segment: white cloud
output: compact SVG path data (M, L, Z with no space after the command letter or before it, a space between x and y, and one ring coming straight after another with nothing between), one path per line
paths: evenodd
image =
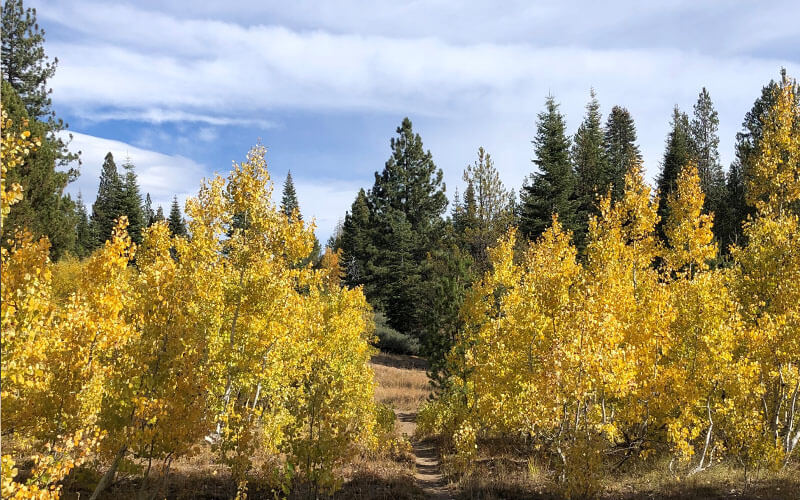
M203 177L207 176L205 167L188 158L177 155L168 155L141 148L119 141L102 138L80 133L72 132L73 139L69 149L81 152L82 163L78 180L68 186L68 191L74 195L80 192L89 211L96 197L101 169L106 154L111 152L119 169L128 157L135 166L142 194L150 193L154 209L159 205L168 213L173 196L177 196L182 206L186 198L195 194Z
M715 56L699 50L641 46L600 48L602 44L570 45L564 37L559 45L519 41L511 43L487 42L479 31L474 41L455 43L432 37L433 31L410 38L354 33L337 33L315 29L310 31L263 24L246 25L199 19L187 19L128 6L79 2L74 5L55 4L42 11L49 19L79 32L81 37L49 43L48 50L62 60L53 83L56 98L85 118L129 116L156 122L195 118L218 124L234 119L253 120L269 109L360 109L453 116L476 104L495 112L510 113L538 109L541 98L550 90L566 96L579 89L582 94L588 86L607 87L630 100L664 99L678 89L695 92L699 81L740 98L745 88L748 96L786 60L757 58L744 55ZM565 12L550 7L538 10L535 19L549 19ZM609 22L601 30L620 24Z
M731 160L735 133L762 85L785 65L791 74L800 75L798 52L785 49L800 43L795 25L800 9L796 3L778 2L769 5L714 1L711 6L687 0L656 3L628 2L568 4L553 1L499 6L496 2L480 1L468 4L444 0L432 4L347 1L321 4L249 1L240 5L146 0L133 5L78 1L67 3L40 0L39 17L58 27L63 36L48 39L47 53L59 56L59 68L52 82L56 105L86 120L128 119L156 123L190 121L221 127L237 124L258 127L276 126L272 114L289 111L407 114L423 125L422 136L445 172L451 194L465 164L471 161L479 144L493 153L508 187L517 187L532 169L530 144L536 115L548 93L556 94L572 132L577 128L590 87L596 88L605 114L616 104L627 106L635 119L649 177L657 172L673 104L689 112L702 85L709 89L720 116L720 150L724 165ZM384 157L376 159L375 168L381 167Z
M742 54L775 45L778 40L798 37L796 24L798 5L791 0L778 0L770 2L747 2L739 0L670 0L658 2L642 2L637 0L581 1L541 0L537 1L511 0L499 4L493 0L440 0L425 2L398 2L394 0L341 0L334 2L320 2L316 0L296 0L289 2L262 0L243 0L235 2L198 2L191 0L137 0L138 9L127 6L72 1L68 7L58 0L32 0L49 19L62 19L79 31L100 38L114 38L140 44L152 39L153 32L171 28L170 18L216 20L225 23L253 26L264 24L287 26L299 31L320 30L341 34L381 35L396 38L416 38L434 36L448 42L462 44L478 41L498 43L527 42L541 47L556 44L592 46L599 48L622 47L671 47L692 48L711 54ZM154 50L196 50L176 33L169 46L153 45ZM152 15L148 24L134 22L139 11L150 11Z
M316 232L318 238L323 247L339 222L350 208L358 191L362 186L350 183L345 183L333 180L315 179L313 180L301 177L294 179L298 199L304 220L309 222L313 219L317 227ZM276 185L275 197L280 197L280 185Z
M82 118L90 123L101 122L111 120L133 120L156 124L178 122L203 123L215 126L240 125L246 126L251 125L266 129L274 128L278 125L274 122L266 119L217 116L206 114L187 112L176 110L168 110L160 108L126 109L122 107L109 110L94 110L90 114L82 113Z
M211 142L217 139L218 135L217 131L211 127L206 127L199 129L197 135L199 140L205 142Z

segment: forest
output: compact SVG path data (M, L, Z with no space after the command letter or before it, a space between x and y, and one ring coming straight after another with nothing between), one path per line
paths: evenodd
M518 192L505 186L490 153L481 146L463 172L464 190L447 197L444 174L407 117L388 140L387 161L357 195L328 242L319 243L313 220L304 218L291 173L275 187L265 147L259 142L226 174L207 177L182 207L175 196L167 215L139 186L134 158L105 157L92 207L64 191L79 176L80 154L70 148L68 125L54 112L49 85L59 60L48 58L35 10L8 0L2 14L2 498L641 498L793 498L800 481L800 84L781 68L759 89L735 139L734 161L724 169L719 152L719 119L709 89L700 88L692 110L674 109L654 185L647 183L633 115L619 104L604 117L593 89L577 130L569 130L555 95L548 95L533 123L530 172ZM430 446L433 483L427 484L420 459Z

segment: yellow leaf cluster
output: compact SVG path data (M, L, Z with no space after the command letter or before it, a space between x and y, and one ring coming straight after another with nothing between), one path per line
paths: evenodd
M748 183L746 193L748 203L761 212L773 211L778 212L788 209L790 204L800 199L800 135L800 107L795 93L796 87L793 81L787 79L783 84L776 89L774 105L769 108L764 123L763 135L760 142L758 155Z
M12 121L7 115L5 110L2 110L2 117L0 121L2 128L2 144L0 156L0 162L2 170L0 185L0 229L13 204L22 199L22 188L17 182L10 186L6 186L6 176L10 170L22 165L29 153L41 145L39 138L31 139L31 134L27 127L27 123L20 124L21 131L16 130Z

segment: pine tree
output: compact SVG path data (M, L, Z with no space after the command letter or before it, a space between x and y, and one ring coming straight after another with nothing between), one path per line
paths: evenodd
M466 168L463 175L463 179L470 182L474 185L476 201L477 218L486 224L499 220L507 213L509 200L507 193L491 157L481 146L478 150L478 159Z
M423 287L420 292L419 315L423 326L422 341L422 352L430 363L429 373L435 384L441 387L447 383L450 373L447 357L456 343L459 333L463 328L460 313L465 296L475 277L474 265L471 256L461 249L457 243L458 238L452 226L446 230L439 247L429 253L424 263Z
M343 266L345 273L345 282L350 286L355 286L366 284L366 276L367 264L370 259L369 249L371 242L370 212L365 189L360 189L343 223L340 243L340 247L343 253Z
M5 0L2 9L2 47L0 51L0 66L2 70L2 79L13 87L23 102L31 119L39 120L47 124L47 139L55 153L55 160L59 166L65 167L70 163L79 159L79 154L69 153L68 144L55 133L65 129L69 126L56 117L51 107L52 102L50 96L52 89L48 88L48 80L54 76L58 59L50 60L44 51L45 31L40 28L36 19L36 9L24 8L22 0ZM78 168L69 168L67 171L70 182L78 176ZM3 88L2 93L8 92Z
M152 202L150 194L146 193L145 201L142 212L143 212L143 221L146 227L151 226L155 221L155 213L152 207Z
M727 196L724 206L725 215L720 233L721 247L723 251L727 251L730 244L743 241L743 231L742 225L748 216L755 215L754 207L748 204L746 200L747 194L746 186L750 181L755 162L760 151L763 132L769 109L775 104L777 93L781 85L787 83L787 76L784 68L781 72L781 82L772 80L762 88L761 94L755 101L750 111L746 114L742 124L742 130L736 135L735 156L727 177ZM800 92L795 92L795 96L800 96ZM795 89L800 88L795 82Z
M298 219L302 220L302 216L300 212L299 205L292 177L289 171L283 186L282 198L280 207L282 212L288 217L292 217L296 212Z
M335 252L341 248L342 242L343 227L344 223L344 218L340 217L337 222L332 233L326 243L326 249L329 249ZM341 266L341 260L340 263Z
M175 236L187 236L187 231L186 227L177 198L178 197L174 195L168 220L170 232Z
M478 159L471 165L467 165L462 177L467 183L467 188L464 194L464 203L459 212L458 224L454 226L464 249L470 254L476 265L476 272L481 274L489 268L487 249L494 245L497 240L513 223L513 206L490 155L481 147L478 151Z
M135 171L135 166L131 163L130 158L126 158L126 162L122 165L125 173L124 177L122 197L122 211L128 218L128 232L131 238L135 243L140 244L142 240L143 229L147 226L143 212L142 205L142 200Z
M464 225L463 226L462 213L463 207L462 207L460 194L456 186L451 204L450 221L457 234L463 233Z
M10 207L10 211L2 232L2 245L7 247L16 229L28 228L36 239L45 235L50 243L50 257L56 260L65 253L74 249L75 243L74 219L75 207L72 199L64 195L64 191L70 180L69 173L55 169L58 153L58 144L50 139L50 133L47 125L30 117L23 102L9 83L2 80L2 108L12 122L10 131L21 131L23 126L40 145L27 155L21 168L16 168L7 173L9 184L18 183L22 186L24 195L21 201ZM4 131L7 124L3 124Z
M715 235L718 239L721 235L718 228L723 217L723 204L726 197L725 177L721 164L718 150L719 142L718 130L719 119L707 89L703 87L694 106L694 113L691 125L691 144L693 148L693 158L697 165L701 186L705 196L704 212L714 214Z
M375 183L368 195L371 225L371 242L374 250L367 265L366 275L368 297L375 303L383 307L390 325L401 332L420 335L423 330L418 312L420 288L423 284L423 263L429 252L437 246L444 227L444 221L441 217L446 209L447 199L444 192L443 173L434 163L430 151L425 151L420 136L413 132L411 121L406 117L397 129L398 136L391 140L392 153L382 172L375 174Z
M694 147L692 143L691 130L688 116L675 105L671 123L671 128L666 141L666 147L660 172L657 178L657 189L659 194L658 213L660 220L657 227L660 236L664 237L664 225L668 219L670 206L668 202L669 197L676 188L679 175L682 170L693 157Z
M519 199L515 190L514 191L513 187L509 193L509 214L511 218L510 226L514 226L515 227L519 225L519 214L521 209Z
M619 106L614 106L607 120L604 140L605 162L606 171L604 177L604 192L608 186L612 186L612 195L614 200L619 200L624 190L624 177L630 169L641 165L641 155L636 142L637 138L634 121L627 109Z
M5 0L2 11L2 77L14 87L25 104L30 116L37 119L47 119L51 114L51 90L47 86L47 82L55 73L58 60L50 61L44 51L44 30L40 29L36 20L36 10L29 8L25 9L22 0Z
M115 225L115 220L124 213L124 182L120 177L112 153L108 152L105 157L101 172L97 196L92 208L91 224L93 239L93 248L101 246L110 239Z
M425 151L420 136L412 131L412 123L407 117L396 130L398 137L391 139L392 156L386 163L382 173L375 173L375 181L370 198L376 214L384 214L391 210L395 210L404 214L413 229L430 233L425 227L442 216L447 204L447 199L444 193L443 172L435 166L430 151Z
M81 194L79 192L76 203L76 223L75 230L76 234L75 243L75 254L81 258L89 255L93 246L92 234L87 210Z
M533 240L539 237L551 223L553 214L558 214L559 220L567 229L577 230L577 215L578 201L575 195L575 174L570 161L570 139L566 136L564 118L558 110L558 105L550 95L546 100L546 110L538 114L537 132L533 141L535 156L533 161L538 170L531 175L531 181L525 188L520 225L521 232L529 239Z
M464 232L471 229L475 229L479 225L478 207L476 197L475 188L472 180L468 179L467 187L464 192L461 216L461 222Z
M154 223L157 222L162 222L166 220L163 210L164 209L160 206L159 206L156 211L156 212L154 216Z
M753 212L753 208L748 206L745 201L745 196L746 192L744 175L742 165L739 161L734 160L731 165L726 178L726 185L725 198L723 204L723 218L720 225L720 251L727 254L730 245L735 244L741 244L743 235L742 228L742 221L746 220L747 216Z
M590 92L591 99L586 106L586 115L575 135L571 155L576 175L576 195L579 201L578 214L580 229L576 236L576 246L581 253L585 246L585 235L588 228L589 216L598 214L596 197L604 194L605 184L604 176L607 171L604 149L604 132L599 104L593 88Z
M375 251L367 267L367 274L370 286L366 290L372 293L375 304L385 312L389 325L400 332L420 338L420 331L423 326L418 313L420 304L419 295L424 289L423 274L423 262L428 252L423 253L422 235L414 231L412 225L401 210L390 210L374 219L378 222L372 232L372 241Z

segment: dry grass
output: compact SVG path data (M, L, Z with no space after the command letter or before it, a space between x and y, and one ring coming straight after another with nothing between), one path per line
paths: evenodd
M375 376L376 387L375 392L375 398L377 402L387 404L398 410L416 410L422 402L426 401L433 391L426 373L427 363L422 359L417 357L385 354L381 353L373 357L371 363Z
M391 499L410 500L426 498L424 492L415 484L413 455L397 446L390 446L379 452L366 452L339 470L345 480L343 486L332 498L344 500L386 500ZM148 488L151 492L158 487L157 498L214 500L232 498L236 492L236 486L228 468L216 463L216 458L208 445L202 442L192 457L179 459L172 464L167 480L162 483L159 468L155 463ZM379 402L389 404L399 411L415 411L419 403L427 399L431 390L426 374L427 364L422 358L401 355L377 354L371 361L376 383L375 399ZM97 471L87 467L73 472L65 486L65 499L86 499L101 476ZM121 470L114 484L102 495L102 499L137 498L141 484L141 470ZM248 479L248 499L273 498L272 487L264 472L264 456L253 457L255 467ZM296 485L290 499L308 498L303 485ZM394 434L381 437L382 444L386 444L399 436L397 429Z
M726 464L721 464L687 479L679 480L667 472L667 461L655 459L633 465L604 479L600 500L673 499L753 499L796 500L800 498L800 466L796 464L778 473L753 475L749 484L745 485L742 469ZM469 474L460 478L455 485L459 499L556 499L558 489L552 464L544 457L531 458L533 451L514 441L481 442L480 454ZM415 481L413 455L388 449L377 453L364 453L340 471L345 479L343 486L333 497L342 500L413 500L427 498ZM376 377L375 401L392 405L399 412L412 412L429 397L432 390L425 372L427 364L418 357L378 354L370 361ZM218 499L231 498L237 489L226 467L217 465L210 449L203 443L193 457L182 459L173 464L169 477L158 497L173 499ZM73 474L66 488L66 499L88 498L99 477L98 472L84 469ZM106 492L104 499L136 497L139 487L139 475L122 473L113 487ZM248 498L274 498L267 478L257 471L264 468L258 467L250 477ZM305 498L306 494L301 484L290 498ZM159 481L159 472L152 473L154 483ZM442 462L446 473L448 465L446 456ZM262 457L253 457L257 463L263 464ZM390 441L392 436L384 436L381 441Z
M350 500L388 500L392 499L411 500L427 498L414 479L414 459L407 453L394 453L385 451L376 455L365 455L348 466L345 472L346 481L343 488L334 495L335 499ZM427 400L432 390L426 372L428 366L426 361L417 357L379 353L372 358L371 363L375 376L375 401L386 404L399 411L415 411L421 402ZM396 428L394 438L400 434Z
M678 479L667 471L667 458L641 463L625 471L607 475L603 480L599 500L680 499L696 500L703 499L720 500L729 498L744 499L797 500L800 496L800 466L795 464L782 471L775 473L764 472L752 476L749 483L745 483L742 468L729 464L720 464L688 478ZM554 473L546 459L525 459L525 455L508 443L484 443L479 457L470 473L458 480L459 499L560 499Z
M680 480L668 472L667 466L668 460L665 459L611 478L605 484L607 493L604 498L623 500L654 497L673 499L726 499L730 498L751 499L796 500L800 497L800 466L794 464L778 472L761 472L752 476L745 482L743 468L730 463L721 463L707 470L687 478Z
M413 500L425 498L424 492L415 484L412 461L406 456L395 456L387 451L376 453L365 453L357 457L339 471L345 480L342 487L332 497L341 500L386 500L390 499ZM161 483L161 471L157 468L152 472L148 490L152 492L158 490L155 497L179 500L189 499L220 500L233 498L236 493L236 484L227 467L215 464L215 458L209 448L194 457L182 459L173 464L167 482ZM89 469L81 469L72 475L62 498L66 500L88 499L101 474ZM137 498L140 493L141 480L139 474L118 474L115 484L100 496L102 500ZM248 499L275 499L272 485L261 468L255 467L248 476ZM287 499L296 500L311 498L306 484L296 483Z
M426 498L425 494L416 484L414 479L413 462L409 462L406 458L394 459L389 454L382 454L377 456L364 456L351 464L345 474L347 479L342 489L334 495L334 499L347 500L387 500L392 499L409 500Z

